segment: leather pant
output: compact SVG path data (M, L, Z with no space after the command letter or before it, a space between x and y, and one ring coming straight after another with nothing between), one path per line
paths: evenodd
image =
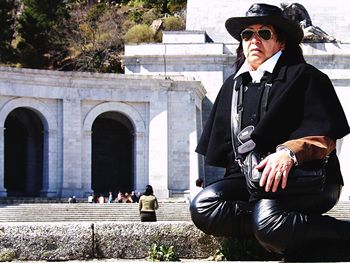
M245 179L242 177L226 177L209 185L200 192L197 195L190 204L190 208L192 220L196 226L204 232L211 235L218 236L243 236L252 235L252 229L251 225L252 221L252 210L249 201L249 194L246 188Z
M206 187L195 197L190 206L191 216L195 225L204 232L216 236L224 236L237 237L250 236L254 235L262 246L272 252L285 255L291 255L297 253L302 253L309 248L311 244L321 243L326 244L339 244L349 247L350 243L350 223L346 221L342 221L322 214L328 211L335 205L339 198L341 187L340 185L325 185L325 191L320 195L301 196L276 199L262 199L252 203L248 203L249 195L246 189L244 177L227 177ZM320 251L319 245L315 250Z
M254 204L253 213L253 232L258 241L268 250L279 254L299 256L301 257L307 253L311 254L314 253L319 254L326 251L322 250L322 244L326 250L330 243L335 246L344 246L348 248L350 245L350 222L339 220L329 216L322 214L330 210L338 201L341 189L341 185L331 184L326 184L323 194L317 195L306 195L293 197L274 199L263 199L259 200Z

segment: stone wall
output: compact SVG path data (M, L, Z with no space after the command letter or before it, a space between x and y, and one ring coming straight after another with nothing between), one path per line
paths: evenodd
M123 258L130 259L147 258L149 250L152 244L163 245L168 246L173 245L177 256L183 258L206 258L213 255L215 251L220 245L220 241L213 237L205 234L199 230L191 222L179 222L131 223L126 222L110 223L36 223L0 224L0 262L7 256L12 260L48 260L52 261L73 260L80 260L92 258Z

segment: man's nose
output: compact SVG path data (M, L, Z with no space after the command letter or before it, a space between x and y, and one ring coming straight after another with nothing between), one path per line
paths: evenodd
M254 33L251 39L251 42L261 42L261 38L259 36L257 32L254 32Z

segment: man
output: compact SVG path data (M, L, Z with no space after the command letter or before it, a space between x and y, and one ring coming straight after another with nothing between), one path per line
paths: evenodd
M237 49L236 72L225 81L219 93L196 150L205 156L207 164L226 168L225 178L212 184L197 195L191 205L191 215L196 226L208 234L238 236L254 234L260 244L268 250L289 257L303 257L307 255L315 256L314 244L328 244L327 241L350 245L350 224L322 215L334 206L338 200L343 181L335 148L336 141L349 133L350 129L339 101L328 77L312 66L306 63L299 45L303 37L303 31L298 25L284 16L281 9L275 6L264 4L253 4L244 17L231 17L226 22L227 31L241 43ZM327 176L323 193L316 195L308 194L283 198L260 199L247 192L245 178L238 164L253 150L268 156L256 167L263 172L259 185L267 192L276 192L278 188L286 189L288 185L288 175L293 166L327 158L326 168ZM238 104L232 104L233 98L238 93ZM243 137L241 131L247 132Z

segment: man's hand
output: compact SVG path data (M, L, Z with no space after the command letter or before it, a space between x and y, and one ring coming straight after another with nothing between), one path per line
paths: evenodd
M257 165L255 169L263 170L261 178L259 183L260 187L265 187L265 192L269 192L272 187L272 192L276 192L281 181L281 188L284 189L287 184L288 175L290 170L294 164L293 161L286 151L278 151L268 156Z

